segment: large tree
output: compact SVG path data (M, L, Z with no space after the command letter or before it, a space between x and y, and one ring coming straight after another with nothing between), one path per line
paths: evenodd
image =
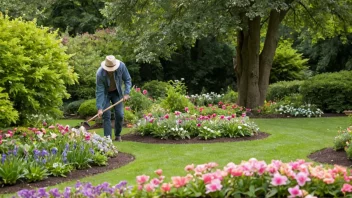
M350 24L352 19L350 11L352 7L351 0L341 0L337 1L327 0L123 0L117 1L107 0L103 14L118 25L120 36L126 38L126 45L134 46L137 60L146 61L153 61L159 57L169 57L170 53L181 44L193 44L198 39L209 35L225 39L229 39L237 45L234 66L236 72L239 95L239 104L251 108L262 105L266 96L273 59L279 38L279 28L282 24L293 27L297 31L303 30L308 33L314 33L315 40L351 32ZM265 32L264 48L260 48L261 41L261 32Z

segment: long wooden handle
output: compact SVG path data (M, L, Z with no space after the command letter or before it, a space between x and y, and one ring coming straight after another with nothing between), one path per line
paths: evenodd
M123 97L122 99L112 105L107 108L103 110L103 113L107 111L108 110L109 110L119 104L124 101ZM93 120L97 117L98 117L98 114L96 114L96 115L88 120L86 121L89 122Z

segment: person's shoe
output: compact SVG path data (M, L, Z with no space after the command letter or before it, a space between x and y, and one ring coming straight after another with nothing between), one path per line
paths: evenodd
M121 136L117 136L119 137L115 137L115 141L122 142L122 140Z

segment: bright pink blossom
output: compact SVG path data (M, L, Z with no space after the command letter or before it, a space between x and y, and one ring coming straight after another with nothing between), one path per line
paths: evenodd
M189 113L189 108L187 107L185 107L185 112Z
M162 169L157 169L155 172L158 176L162 175Z
M188 172L191 171L193 171L195 167L194 164L190 164L192 165L187 165L184 170Z
M149 184L145 184L144 188L147 192L151 192L154 191L154 186L153 185L148 183Z
M161 186L161 190L164 192L169 192L171 189L172 185L168 183L163 183Z
M186 185L188 182L188 181L187 177L183 177L178 176L170 178L172 179L173 185L175 188L179 188Z
M149 92L147 90L143 90L142 94L143 92L143 95L145 95Z
M302 197L302 191L300 190L298 185L297 185L293 188L288 188L288 190L290 194L289 198L290 197Z
M147 182L148 181L150 177L146 175L139 175L141 176L137 176L136 179L137 183L139 184L143 184Z
M306 182L311 181L311 180L308 176L308 174L303 172L299 172L295 177L296 180L299 186L304 186Z
M150 185L151 184L155 187L156 187L161 183L159 179L155 178L154 178L150 181Z
M206 185L206 194L211 193L209 192L214 192L218 191L222 189L221 181L219 179L215 179L211 181L211 183Z
M271 184L274 186L286 185L288 178L285 176L280 175L279 173L275 173L271 181Z
M169 115L167 114L165 115L164 116L165 119L169 119Z
M55 129L55 126L52 125L47 128L51 129Z
M180 115L182 113L178 111L176 111L174 112L176 116Z
M341 191L344 193L348 192L352 192L352 185L345 183L342 188Z

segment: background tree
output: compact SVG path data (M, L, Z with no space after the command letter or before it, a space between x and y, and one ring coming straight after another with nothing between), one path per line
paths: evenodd
M327 0L316 1L312 0L216 0L201 1L197 0L181 0L177 1L165 0L161 1L153 0L132 0L108 1L103 12L111 21L118 22L119 30L127 30L128 34L122 34L129 42L134 43L137 60L154 61L159 57L170 57L171 53L182 43L194 44L197 39L210 35L220 38L229 39L237 41L235 69L239 94L239 104L251 108L262 105L265 99L273 60L279 37L279 26L283 24L293 27L299 32L306 27L308 33L313 33L316 39L342 34L352 31L349 27L352 18L350 10L352 6L350 0L333 1ZM261 30L267 31L263 48L260 52L260 34Z

